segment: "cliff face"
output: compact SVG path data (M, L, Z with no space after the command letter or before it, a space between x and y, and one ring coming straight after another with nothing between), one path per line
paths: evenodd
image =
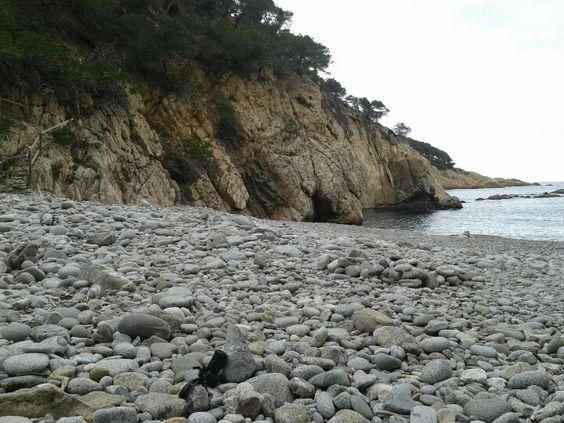
M495 188L515 186L526 186L532 184L516 179L492 178L481 175L475 172L466 171L461 169L451 169L439 171L439 180L444 189L463 189L486 188Z
M364 121L337 101L326 97L312 81L296 77L279 81L269 74L244 81L233 76L213 83L203 79L205 97L197 102L175 96L150 92L129 96L122 105L103 106L83 105L81 115L69 126L78 138L72 145L59 145L49 136L45 136L45 148L34 169L31 188L82 200L98 200L102 202L135 203L145 200L155 204L170 205L180 202L277 219L333 221L347 223L361 223L363 208L390 206L425 208L459 207L461 203L444 193L437 170L409 146L398 141L388 129ZM28 105L27 123L20 121L10 129L9 142L0 146L0 155L14 154L25 150L39 130L73 117L49 96L24 96L12 91L11 98Z

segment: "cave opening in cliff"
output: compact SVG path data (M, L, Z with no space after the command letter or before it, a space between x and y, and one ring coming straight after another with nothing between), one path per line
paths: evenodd
M311 220L315 222L334 222L338 220L339 216L337 212L333 209L333 203L324 196L317 192L312 196L313 210L313 215Z

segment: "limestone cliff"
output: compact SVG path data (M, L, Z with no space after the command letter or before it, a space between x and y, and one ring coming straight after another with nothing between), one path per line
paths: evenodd
M359 224L362 220L362 209L381 206L414 207L419 209L460 207L460 201L447 195L442 187L438 171L408 145L398 141L390 130L364 120L340 102L323 93L310 79L295 77L280 80L266 73L246 80L228 76L212 82L201 76L200 87L204 95L196 100L148 90L141 94L130 94L121 103L101 105L85 99L77 116L60 105L47 93L29 96L13 91L8 96L27 105L27 115L19 120L10 104L2 104L2 111L16 121L9 133L9 142L0 145L0 156L23 152L40 130L69 118L76 118L69 126L78 140L70 145L61 145L48 135L44 137L44 148L34 168L31 183L33 189L78 199L98 200L102 202L135 203L145 200L155 204L171 205L180 202L274 219L319 220Z
M462 169L453 168L453 169L443 170L439 171L439 180L444 189L463 189L486 188L494 188L516 186L523 186L532 185L532 184L516 179L493 178L481 175L475 172L466 171Z

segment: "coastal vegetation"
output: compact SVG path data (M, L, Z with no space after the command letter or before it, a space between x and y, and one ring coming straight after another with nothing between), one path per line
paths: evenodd
M444 151L435 147L428 143L419 141L407 137L408 144L428 160L435 167L440 170L444 170L453 169L455 165L450 156Z
M177 91L188 90L190 84L185 72L177 72L179 66L187 71L195 65L213 73L222 74L227 72L246 73L269 67L279 74L293 72L313 76L329 66L330 58L328 49L308 36L292 34L286 27L292 14L277 7L272 0L179 0L175 1L147 0L0 0L0 75L3 81L31 89L49 88L54 90L61 100L72 100L82 93L114 97L125 81L135 84L146 84Z
M272 0L25 0L0 0L0 77L4 84L34 91L47 88L53 91L61 102L69 105L76 104L85 93L99 99L120 100L125 86L134 87L150 86L191 97L199 96L199 86L189 76L196 69L204 70L206 74L220 76L226 73L245 75L269 68L281 77L294 73L311 78L328 93L335 96L369 121L376 122L389 111L381 101L346 95L346 90L334 78L322 79L321 74L326 71L331 59L329 49L308 36L291 33L287 26L293 14L277 6Z

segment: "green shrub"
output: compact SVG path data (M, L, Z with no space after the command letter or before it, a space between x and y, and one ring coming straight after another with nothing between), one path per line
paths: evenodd
M218 138L232 146L237 146L243 136L240 121L232 102L224 96L219 96L214 99L215 112L218 120L217 133Z
M0 137L6 136L8 132L12 126L12 122L10 119L0 116Z
M78 138L74 132L68 128L60 128L52 132L53 140L58 144L62 146L69 146L77 142Z
M212 160L213 156L213 150L210 144L201 140L198 138L192 138L187 141L188 149L190 156L197 161L206 163Z

